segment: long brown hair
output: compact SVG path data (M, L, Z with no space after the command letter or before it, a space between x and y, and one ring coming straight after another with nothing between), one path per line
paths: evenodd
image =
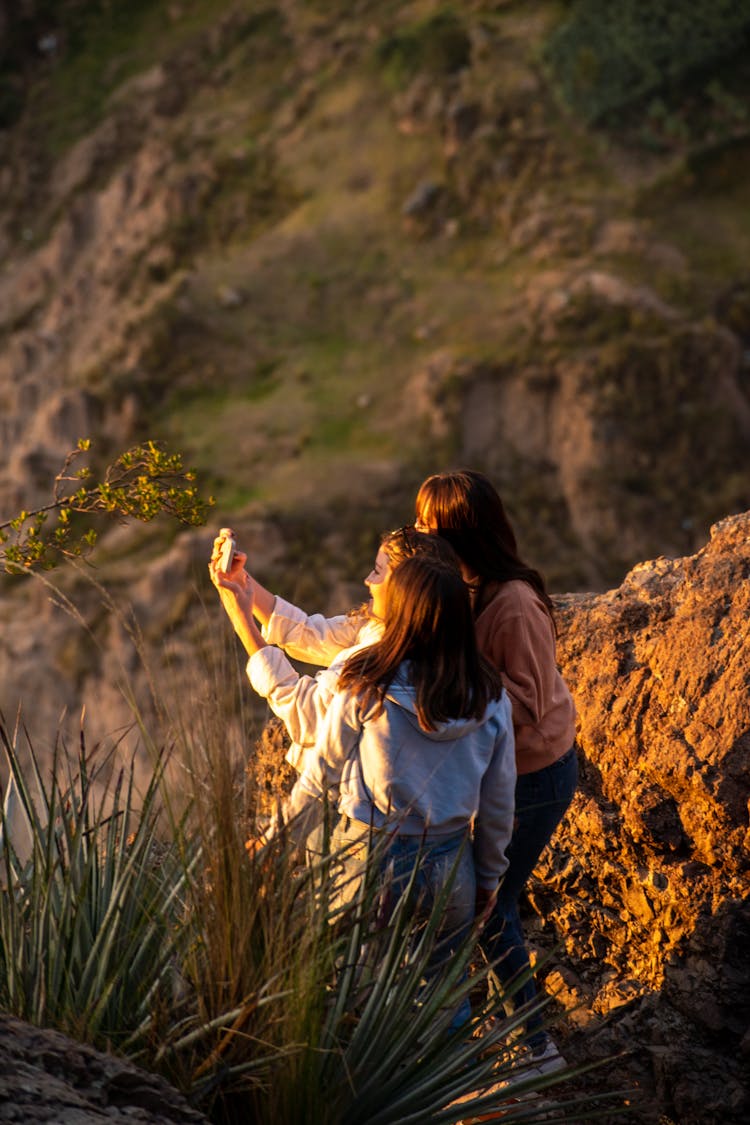
M380 548L386 556L391 573L405 560L418 556L432 557L444 561L447 565L459 566L459 560L452 546L442 537L419 531L412 525L405 525L396 529L384 532L380 541ZM367 617L369 613L369 605L365 602L351 611L349 615Z
M375 702L381 705L401 663L409 661L409 680L415 690L417 716L422 729L434 731L439 723L461 718L482 718L491 699L499 698L502 689L499 675L478 652L468 590L456 565L428 555L417 555L400 563L391 573L388 580L384 633L380 641L352 655L347 661L339 679L340 688L351 688L361 694L364 711Z
M519 556L515 534L497 490L485 475L475 470L458 470L435 474L427 478L420 487L416 500L416 523L432 525L440 536L450 543L463 563L477 576L477 594L474 607L477 614L485 607L488 583L518 579L527 582L537 593L552 617L553 607L541 573L524 562Z

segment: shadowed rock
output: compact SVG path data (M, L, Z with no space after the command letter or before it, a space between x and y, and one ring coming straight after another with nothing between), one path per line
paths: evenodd
M199 1125L208 1120L162 1079L140 1070L128 1062L79 1044L56 1032L37 1028L9 1016L0 1015L0 1121L53 1122L63 1125L89 1125L125 1119L151 1125Z

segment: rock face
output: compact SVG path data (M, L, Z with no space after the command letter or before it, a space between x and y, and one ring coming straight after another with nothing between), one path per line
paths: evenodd
M633 569L619 588L602 595L569 595L557 599L560 662L578 706L582 784L563 826L540 868L530 902L541 917L553 923L565 951L546 983L564 1004L581 1004L570 1020L582 1033L571 1037L567 1052L582 1059L626 1050L630 1057L607 1072L606 1082L632 1083L639 1122L674 1121L682 1125L724 1125L747 1120L750 1113L750 866L748 815L750 792L750 512L714 525L709 543L693 557L646 562Z
M318 227L311 215L343 212L340 243L356 255L356 228L363 226L387 264L341 296L351 316L367 315L379 327L347 331L346 368L366 375L352 387L352 402L373 406L366 357L383 338L385 363L398 369L385 429L403 412L407 432L426 436L419 449L396 437L388 467L395 479L410 475L412 459L456 460L482 468L513 496L524 544L558 589L601 588L648 554L690 552L716 516L748 506L747 291L735 276L720 300L684 300L691 285L704 289L697 266L599 185L614 169L572 167L570 145L534 69L520 60L551 14L506 16L502 32L491 35L478 9L459 36L461 68L438 78L422 73L390 104L377 84L363 124L347 89L361 81L383 13L369 26L341 28L304 17L299 4L267 6L264 19L224 2L212 20L183 43L181 4L169 4L163 57L114 88L97 123L57 155L40 142L45 127L22 121L0 139L7 149L0 184L0 518L44 502L65 454L82 436L94 439L99 455L144 436L195 443L183 405L218 374L230 395L270 394L270 380L256 387L257 367L289 380L282 408L302 396L298 376L311 366L290 343L276 343L273 315L282 307L290 338L341 333L335 289L327 298L329 276L360 270L331 244L327 221ZM474 228L484 232L482 291L493 290L497 267L512 269L513 284L467 319L478 292L444 284L440 268L426 287L401 276L403 254L389 258L403 219L449 241ZM411 181L410 132L429 139L430 160L400 213L401 187L377 188L389 202L374 220L366 186L378 178L352 143L317 149L336 119L350 115L350 132L365 135L373 168L398 153L393 185ZM242 466L305 462L316 420L303 419L266 439L255 417L242 434ZM345 206L309 179L312 165L327 166L341 159ZM49 5L24 3L21 22L45 33ZM314 75L339 71L340 91L329 108ZM290 94L269 86L257 63L271 54ZM228 440L215 460L201 449L203 467L232 475ZM17 5L0 5L0 27L18 22ZM251 144L239 124L258 118ZM432 250L415 272L430 277ZM423 235L408 241L409 258Z
M63 212L38 250L9 257L0 273L0 326L7 340L0 356L0 388L6 400L0 432L7 455L0 465L0 509L10 512L43 496L66 451L75 446L78 437L106 433L128 440L133 404L126 394L109 385L102 396L103 373L111 367L126 375L124 386L134 383L146 332L140 330L179 287L182 275L175 269L170 241L177 221L194 204L193 195L203 202L210 177L193 169L177 171L170 146L153 134L141 147L122 134L117 113L72 149L54 177L61 196L49 206ZM104 188L90 185L129 143L135 146L128 163L113 174ZM154 254L171 256L168 276L154 266Z
M498 35L478 13L467 20L460 56L468 64L439 78L423 74L390 102L377 83L362 102L350 92L368 70L379 19L344 29L302 16L305 5L287 3L256 13L228 4L183 40L183 4L169 4L162 56L114 88L95 124L58 152L32 119L0 137L8 156L0 168L0 522L46 502L65 455L83 437L91 438L99 459L142 438L165 439L215 480L220 504L243 506L247 481L261 480L260 518L273 523L278 496L321 523L350 528L369 511L368 535L411 518L414 489L425 472L460 462L485 470L509 498L524 551L558 589L602 589L641 557L692 552L716 516L750 505L749 287L733 276L722 294L686 301L691 283L705 293L698 266L629 212L627 199L601 190L599 174L570 165L569 141L534 69L522 60L550 14L508 14ZM0 583L0 709L33 711L35 734L95 698L99 735L128 722L115 681L131 651L87 596L82 614L97 643L51 612L45 589ZM167 550L165 534L148 548L107 540L102 577L133 589L152 631L191 627L181 562L206 550L200 539L179 540L179 551ZM433 258L481 230L474 281L449 253L451 285ZM329 385L314 339L344 350L341 390ZM332 587L361 581L348 544L329 567ZM433 231L423 239L401 232L404 184L422 184L405 209ZM41 35L50 5L25 3L24 13ZM383 264L362 268L361 228ZM18 21L18 5L0 4L0 28ZM318 77L331 69L338 92L330 104ZM345 436L325 436L334 402ZM278 553L295 565L300 547L290 536ZM336 176L317 179L313 170L340 164ZM421 136L425 155L412 156L411 135ZM513 280L494 291L499 265ZM269 86L265 64L285 77ZM363 469L358 446L375 450ZM366 137L367 160L350 138ZM347 601L315 606L340 613Z
M483 467L520 512L517 524L523 542L558 589L599 588L651 552L678 554L696 550L714 516L707 519L707 495L725 512L745 508L743 470L750 448L750 404L743 386L744 351L738 335L719 325L697 325L661 303L652 289L625 285L619 278L577 266L536 276L516 313L535 342L532 360L470 362L441 348L415 374L408 389L415 411L421 413L435 442L453 431L459 450L457 463ZM683 457L685 447L701 448L700 456Z
M130 1121L153 1125L198 1125L207 1121L161 1078L141 1071L129 1063L72 1041L57 1032L35 1028L7 1015L0 1015L0 1121L45 1122L56 1125L97 1125L110 1121Z

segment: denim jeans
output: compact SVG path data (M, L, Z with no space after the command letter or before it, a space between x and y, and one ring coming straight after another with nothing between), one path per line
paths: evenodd
M382 870L390 876L394 895L398 896L405 890L415 865L418 861L418 868L413 891L417 897L419 915L428 914L435 900L453 875L451 891L443 916L440 931L447 939L459 941L468 931L473 923L476 892L472 850L467 831L441 839L424 841L418 836L396 836L389 845L382 864Z
M392 889L396 897L406 889L416 862L418 866L414 887L416 897L416 917L425 916L449 880L453 879L449 898L442 916L439 939L431 955L426 977L435 977L450 959L452 953L468 935L474 919L476 895L476 884L473 854L467 831L441 840L425 841L415 836L396 836L389 846L382 866L392 879ZM451 1013L450 1030L458 1029L471 1018L471 1006L469 998L465 997Z
M427 976L435 976L449 959L452 953L468 935L474 920L476 889L473 855L468 827L465 832L425 840L421 836L393 835L383 852L380 865L391 908L406 889L417 864L417 871L412 889L414 896L414 918L419 919L428 916L436 899L451 879L450 893L442 915L438 939L430 958ZM345 905L354 898L367 861L370 833L366 826L342 815L331 834L330 846L332 854L342 854L343 862L332 874L343 890L334 892L337 904ZM471 1012L469 999L465 998L452 1014L451 1028L459 1027L469 1019ZM315 838L307 843L319 848L319 838Z
M513 833L506 853L509 863L499 890L495 910L485 926L481 941L485 953L502 984L506 986L515 979L526 978L506 1004L514 1010L534 1002L536 991L524 938L519 911L519 898L541 855L563 817L574 795L579 775L575 745L559 759L543 769L518 776L515 794L515 816ZM544 1045L545 1033L541 1030L543 1019L541 1012L532 1012L526 1022L527 1040L532 1049Z

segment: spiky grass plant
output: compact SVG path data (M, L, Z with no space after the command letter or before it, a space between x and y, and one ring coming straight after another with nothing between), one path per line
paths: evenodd
M113 771L109 754L87 754L83 732L76 754L70 756L58 741L48 770L44 770L29 740L21 758L19 741L23 731L0 722L0 738L7 758L8 778L0 824L1 844L0 861L0 1008L36 1024L56 1027L94 1045L119 1044L147 1021L156 993L168 985L172 965L178 959L182 932L177 923L182 889L192 859L178 857L160 844L157 834L160 762L145 793L136 796L132 772Z
M488 969L476 968L476 932L461 942L438 975L434 970L434 956L450 891L448 884L424 920L415 920L412 883L400 893L386 922L382 917L380 858L385 840L375 843L356 896L344 911L326 896L327 869L341 858L337 852L290 877L294 854L284 842L261 858L246 861L247 884L256 888L256 903L244 917L247 936L244 985L249 994L222 1016L207 1006L217 993L205 989L219 965L215 946L201 940L202 959L192 965L191 984L202 995L201 1008L167 1034L161 1058L174 1064L191 1057L191 1072L182 1084L217 1122L293 1123L299 1125L394 1125L439 1122L452 1125L495 1112L512 1121L582 1121L602 1115L601 1099L558 1102L549 1094L575 1072L519 1080L524 1014L505 1018L499 997L487 990L468 1024L453 1029L450 1022L459 1004L482 983ZM200 924L216 925L216 916L202 911ZM503 1081L516 1080L513 1092L503 1090Z
M2 818L4 891L0 897L0 1005L34 1023L54 1026L88 1042L124 1051L143 1065L166 1074L218 1123L250 1122L298 1125L391 1125L422 1122L458 1123L497 1111L510 1121L585 1120L602 1114L600 1102L533 1103L526 1098L565 1079L565 1075L527 1082L509 1095L499 1085L515 1073L520 1016L504 1019L500 998L489 992L468 1024L451 1031L452 1014L487 971L474 968L475 933L461 943L439 973L434 973L434 956L450 885L423 920L415 920L413 886L407 885L383 920L380 843L375 843L356 894L344 910L330 894L329 871L342 857L333 851L311 867L297 865L294 849L284 840L251 859L243 846L248 827L239 776L222 743L204 744L211 756L190 762L196 790L182 796L166 840L160 837L162 759L145 794L137 799L132 780L107 772L105 759L94 767L82 741L70 767L57 754L48 780L32 750L25 768L7 728L1 727L17 807ZM21 815L32 841L27 858L12 843ZM480 1037L474 1033L491 1017L496 1023Z

